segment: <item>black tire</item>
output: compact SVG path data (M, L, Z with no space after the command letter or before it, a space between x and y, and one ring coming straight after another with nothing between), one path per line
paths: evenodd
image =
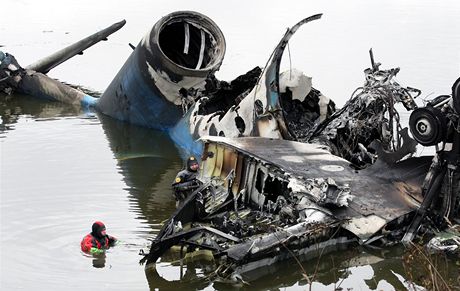
M454 83L452 89L452 94L454 106L455 111L459 114L460 114L460 78L458 78Z
M416 108L412 113L409 120L409 126L412 134L415 140L419 143L424 146L432 146L437 144L445 139L447 132L447 122L446 118L442 112L438 109L433 107Z

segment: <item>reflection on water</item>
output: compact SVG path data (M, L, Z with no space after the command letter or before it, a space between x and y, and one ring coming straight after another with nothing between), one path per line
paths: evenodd
M98 268L104 268L106 263L106 255L104 252L103 254L93 255L92 261L93 267Z
M26 289L55 290L93 289L97 286L118 290L145 290L147 285L143 269L138 265L140 249L148 247L152 232L158 229L155 225L168 214L160 214L167 206L167 198L174 205L170 192L163 192L158 183L162 177L168 181L166 164L174 167L181 165L174 148L164 137L155 138L155 131L150 137L164 145L164 152L153 149L142 152L150 156L130 159L129 155L141 152L134 147L120 162L116 159L104 132L110 132L115 144L122 134L108 125L103 129L96 115L59 103L35 100L22 96L0 97L0 112L2 119L0 145L1 149L0 218L1 231L0 242L0 290ZM83 236L89 232L95 219L105 222L108 232L123 241L118 245L108 250L105 258L88 257L81 253L79 244ZM154 196L160 196L165 203L153 204ZM140 139L132 143L146 144ZM142 179L130 179L143 175Z
M158 230L162 221L166 220L175 209L175 205L170 186L182 164L177 150L167 134L149 129L124 123L102 114L97 114L102 123L102 127L109 143L110 148L118 162L118 166L123 176L130 195L131 209L149 222L150 225L155 226L154 230Z
M417 266L408 266L407 251L401 245L384 249L376 249L360 247L354 248L337 247L334 251L327 254L318 249L318 257L301 257L261 268L250 273L251 282L243 282L236 277L225 281L215 277L210 263L192 263L181 266L178 259L169 264L163 262L147 268L146 273L151 290L209 289L226 290L309 290L310 286L314 290L424 290L422 281L432 279L431 275ZM442 255L440 261L432 260L438 272L448 279L449 286L458 286L460 282L458 269L453 260L446 260ZM418 270L407 273L413 267Z
M68 104L58 104L60 103L41 100L24 95L17 95L9 96L0 94L0 114L1 118L0 131L0 139L9 130L13 130L15 124L21 116L29 116L35 119L45 119L69 116L75 116L80 114L80 109Z

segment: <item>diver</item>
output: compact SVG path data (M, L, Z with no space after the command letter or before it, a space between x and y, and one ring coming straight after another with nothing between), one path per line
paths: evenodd
M106 234L106 228L104 224L100 221L95 221L92 226L92 232L88 234L82 239L81 244L81 251L92 254L99 254L104 253L104 250L116 244L117 240L115 237Z
M174 191L174 195L176 200L176 207L192 193L196 189L202 184L197 178L198 176L199 164L195 157L191 156L188 159L186 163L186 169L179 172L176 176L175 180L172 185Z

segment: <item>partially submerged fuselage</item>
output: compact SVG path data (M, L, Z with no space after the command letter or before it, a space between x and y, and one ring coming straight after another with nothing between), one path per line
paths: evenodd
M222 63L226 47L223 34L213 21L200 13L189 11L181 11L172 13L160 19L139 43L111 83L99 99L43 75L56 65L89 46L85 39L55 54L28 67L13 85L21 92L40 97L94 108L107 115L134 124L167 131L178 146L187 152L199 155L202 150L202 143L196 140L206 135L232 137L253 136L309 142L313 139L330 147L333 153L350 160L357 156L368 156L370 141L382 136L383 148L387 150L397 150L391 143L397 138L392 130L393 104L408 99L413 101L409 91L392 80L393 72L380 70L376 67L366 74L366 87L381 88L380 92L364 91L364 97L359 95L357 109L337 113L346 116L347 122L324 121L336 111L334 102L312 86L312 79L300 71L292 69L284 73L280 72L281 59L289 40L302 25L321 18L321 14L311 16L300 21L286 31L263 69L257 68L229 83L217 80L214 75ZM351 134L349 130L368 116L363 113L371 114L373 119L365 129L354 130ZM101 32L89 38L103 39L108 35ZM319 124L332 124L335 133ZM378 74L385 74L385 80L375 80ZM326 143L317 138L328 134ZM351 135L351 139L342 142L344 135ZM114 29L110 27L106 29L111 33ZM359 140L358 135L368 137Z
M263 69L257 67L229 83L217 80L214 74L222 63L225 51L225 38L214 22L200 13L183 11L172 13L160 19L139 43L102 96L96 98L48 77L43 73L89 46L84 40L65 51L25 69L1 62L0 89L10 92L11 87L35 96L93 108L114 118L135 124L167 131L176 144L187 152L202 156L202 187L193 193L171 217L157 237L146 260L152 264L173 245L180 244L191 249L202 248L212 251L212 256L233 266L230 271L245 265L250 269L291 256L290 250L297 254L308 252L317 247L342 243L389 243L399 241L407 225L411 225L409 241L416 232L421 221L430 207L441 210L441 216L458 218L460 214L459 174L460 138L460 80L453 87L454 93L429 104L426 110L418 110L411 124L419 143L427 146L442 143L443 147L431 163L431 157L403 159L414 152L416 143L401 126L395 103L402 103L408 111L417 108L413 99L421 93L417 90L399 85L394 78L400 69L381 70L371 54L372 67L365 70L365 82L341 110L336 110L334 102L312 86L311 78L294 69L280 73L281 58L290 38L303 24L319 19L321 14L305 18L286 31ZM121 22L90 38L98 42L125 23ZM413 214L426 193L431 194L422 203L422 214ZM453 144L452 150L446 150L446 144Z
M149 254L145 259L148 264L153 263L175 244L186 248L188 253L198 249L211 250L213 258L221 265L233 266L227 272L242 272L300 254L315 251L320 246L334 245L344 243L375 243L398 238L410 220L411 214L421 199L421 185L431 162L430 158L413 158L391 166L380 162L365 170L357 171L350 167L349 162L332 154L320 145L265 138L234 138L210 137L205 139L200 178L203 182L203 186L186 199L166 223L153 243Z
M177 124L182 117L185 103L191 101L187 99L186 91L191 88L199 89L204 88L207 77L219 69L225 53L225 39L217 25L209 18L199 13L188 11L173 12L159 20L140 42L103 94L97 104L97 108L103 113L120 120L143 126L164 130L168 130Z

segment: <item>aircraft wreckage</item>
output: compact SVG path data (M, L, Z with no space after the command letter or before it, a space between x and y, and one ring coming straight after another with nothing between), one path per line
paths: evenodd
M291 36L304 24L320 18L320 14L304 19L286 31L263 69L257 67L229 83L217 80L214 74L220 67L225 53L225 39L217 25L210 18L195 12L173 12L158 21L137 46L104 93L97 98L43 75L58 64L89 47L94 42L104 39L125 23L119 23L24 69L20 67L12 55L3 55L0 71L0 89L8 93L15 91L92 108L114 118L135 124L167 131L176 144L192 153L200 155L202 160L200 182L192 193L178 207L153 241L150 252L140 261L152 266L174 246L178 246L190 256L202 251L218 262L217 275L229 278L293 256L312 253L330 246L355 243L380 246L402 242L407 244L422 234L434 235L437 231L448 230L460 220L460 77L453 85L451 95L442 95L430 101L423 107L418 107L413 99L421 93L416 89L402 86L393 79L400 69L383 70L375 61L371 50L371 67L365 70L365 84L356 90L342 109L336 109L334 102L312 87L311 78L295 69L280 74L280 65L284 50ZM453 239L449 241L433 240L429 244L435 249L459 250L459 235L451 232ZM396 103L400 103L411 113L409 127L414 139L401 126ZM436 156L413 157L417 143L423 146L436 146Z

